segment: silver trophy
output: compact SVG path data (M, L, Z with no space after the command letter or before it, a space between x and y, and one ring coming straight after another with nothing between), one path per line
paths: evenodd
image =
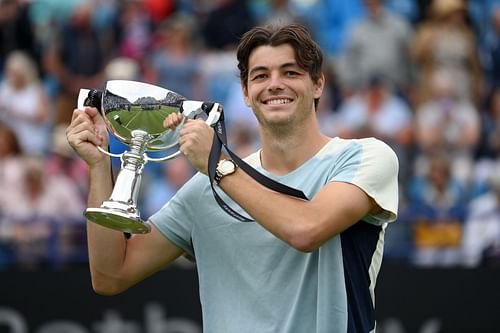
M175 148L178 144L179 134L183 122L173 130L163 128L163 120L172 113L182 114L185 118L192 119L205 114L207 124L212 125L218 121L223 108L217 103L210 103L187 100L182 96L167 89L153 85L135 81L121 80L107 81L104 91L81 89L78 98L78 108L82 109L86 106L93 106L99 108L110 133L131 149L119 154L111 153L97 146L102 153L121 159L121 168L119 172L110 198L98 208L87 208L83 215L89 220L112 229L135 234L146 233L150 231L150 227L141 219L137 204L143 169L147 161L158 162L170 160L181 155L178 150L166 156L158 158L149 157L146 152L167 152Z

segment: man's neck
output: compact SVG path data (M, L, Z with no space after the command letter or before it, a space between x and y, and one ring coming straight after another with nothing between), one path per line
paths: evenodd
M296 169L313 156L331 139L320 133L319 129L316 124L315 126L305 126L293 133L274 135L268 132L261 130L261 144L262 142L261 161L262 167L268 171L276 175L285 175Z

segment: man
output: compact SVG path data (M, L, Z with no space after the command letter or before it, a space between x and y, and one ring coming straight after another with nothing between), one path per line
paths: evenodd
M187 121L182 128L179 141L180 150L199 171L162 209L150 218L151 233L126 239L120 233L89 222L88 228L90 263L93 286L98 293L116 294L162 268L184 253L196 260L199 276L204 332L373 332L375 328L374 309L374 291L376 276L380 267L385 225L397 217L397 182L398 162L395 154L388 146L375 139L347 140L326 137L319 132L315 108L324 86L324 78L321 72L322 53L301 25L289 25L282 27L257 27L244 34L237 52L245 102L252 108L259 122L262 149L246 158L247 162L265 175L303 191L310 200L306 201L269 190L222 156L218 169L218 189L223 199L238 212L251 216L256 222L240 222L221 210L213 198L207 173L208 158L214 131L201 120ZM88 108L84 110L75 110L72 122L68 129L68 140L90 167L89 207L96 207L109 196L112 188L109 172L109 159L97 152L96 145L106 146L107 141L102 120L95 109ZM178 125L179 117L168 117L163 124L169 128Z

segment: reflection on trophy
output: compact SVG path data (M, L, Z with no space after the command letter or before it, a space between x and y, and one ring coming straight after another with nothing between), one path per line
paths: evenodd
M100 151L112 157L119 157L121 161L121 168L109 200L103 202L100 208L87 208L83 215L89 220L107 227L129 233L146 233L150 231L149 226L141 218L136 204L139 192L144 165L149 161L160 162L175 158L180 155L179 150L164 157L156 158L149 157L145 152L165 152L178 144L179 133L183 122L174 130L163 128L163 120L171 113L181 113L187 118L193 119L203 114L207 115L206 121L210 126L218 121L222 110L221 106L217 103L210 103L186 100L183 96L164 88L140 82L123 80L113 80L107 82L104 91L81 89L78 99L78 108L89 106L97 107L101 113L111 134L127 145L130 149L120 154L110 153L98 147Z

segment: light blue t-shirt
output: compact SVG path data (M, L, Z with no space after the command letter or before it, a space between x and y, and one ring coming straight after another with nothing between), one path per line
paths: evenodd
M303 191L311 199L326 184L333 181L352 183L361 188L383 208L383 212L376 216L367 215L359 222L340 234L333 237L317 250L309 253L300 252L279 239L255 222L240 222L225 213L214 200L207 175L197 174L177 193L175 197L150 219L165 237L183 249L196 261L199 277L204 333L291 333L372 332L375 328L374 305L374 288L382 257L384 229L387 223L396 219L398 202L398 161L396 155L386 144L373 138L354 140L333 138L316 155L292 172L284 176L276 177L262 169L258 151L245 160L259 171L283 183ZM241 214L246 213L218 188L219 193L226 202Z

